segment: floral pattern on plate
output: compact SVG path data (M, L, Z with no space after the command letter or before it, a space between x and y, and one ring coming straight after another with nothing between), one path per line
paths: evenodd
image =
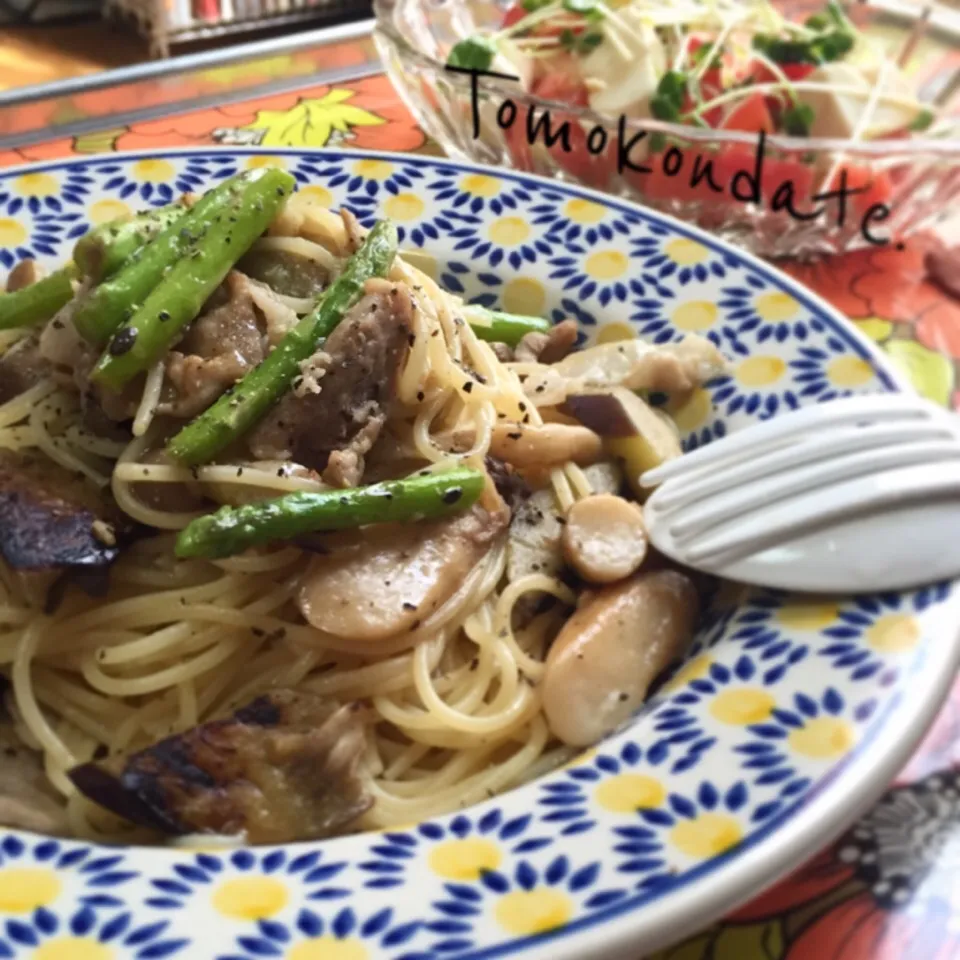
M718 913L744 891L728 879L734 866L749 865L751 888L786 867L780 837L801 831L808 849L884 785L884 769L901 760L921 732L955 665L960 599L950 584L904 594L825 600L721 588L712 599L694 648L627 729L538 781L466 811L424 823L317 844L235 851L216 849L121 850L0 832L0 956L50 960L120 960L174 956L202 960L278 957L290 960L438 960L443 957L581 955L567 937L591 929L590 945L603 952L606 923L628 923L635 950L646 950ZM205 188L239 169L282 164L317 203L351 207L365 224L389 214L403 230L403 248L423 270L469 300L517 312L576 317L589 344L640 336L665 343L691 331L710 337L731 358L731 372L669 407L690 449L787 409L840 395L896 389L901 381L882 353L795 282L704 234L618 200L510 173L486 171L439 159L341 152L230 149L68 160L0 174L0 263L32 255L52 266L67 258L75 238L99 222Z

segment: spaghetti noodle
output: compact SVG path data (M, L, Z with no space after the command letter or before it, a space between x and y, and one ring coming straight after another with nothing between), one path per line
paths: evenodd
M506 540L499 537L451 597L400 640L358 645L305 624L294 599L310 554L288 544L212 561L174 559L173 536L206 509L167 509L142 494L144 490L184 490L225 503L327 488L317 475L288 462L223 462L191 469L145 456L170 432L160 409L165 365L158 361L146 377L127 440L98 436L86 426L76 388L62 376L48 376L0 406L0 449L34 449L100 488L106 487L123 513L153 533L126 548L111 572L109 592L100 599L69 590L55 612L44 612L35 583L0 562L0 664L12 683L8 706L23 742L40 751L51 783L67 798L71 828L82 836L129 839L144 836L77 793L67 774L72 767L101 756L136 750L230 712L275 688L299 688L336 701L361 701L368 705L363 766L375 802L357 826L377 828L420 820L485 798L561 763L573 753L552 737L542 709L540 683L548 647L578 598L578 590L548 571L510 578ZM492 432L499 421L540 427L545 421L521 379L544 367L506 362L461 319L461 303L419 269L398 256L389 280L406 288L415 304L409 350L396 386L396 402L386 429L401 463L434 469L455 462L486 470ZM307 258L336 275L352 251L340 217L293 200L259 247ZM543 483L561 514L594 491L587 473L571 461L529 475L531 484ZM305 312L304 299L279 295L273 301L289 314ZM481 501L489 511L505 508L491 481ZM0 351L14 347L15 339L4 333Z

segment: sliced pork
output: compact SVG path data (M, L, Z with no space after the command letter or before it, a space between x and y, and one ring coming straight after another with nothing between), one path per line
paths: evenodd
M266 352L265 338L251 292L249 279L241 273L232 271L204 311L194 322L167 361L166 376L173 395L165 397L159 408L159 413L191 419L207 408L226 390L232 386L264 359Z
M383 280L368 281L364 297L353 307L315 355L302 365L302 377L291 391L250 435L249 444L255 460L291 460L323 473L325 482L341 487L357 485L363 472L364 457L378 438L396 394L397 383L407 356L415 306L405 288Z

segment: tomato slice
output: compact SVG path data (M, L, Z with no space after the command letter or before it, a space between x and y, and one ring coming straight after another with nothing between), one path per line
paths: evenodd
M706 70L701 79L700 88L704 100L708 100L721 94L724 90L721 71L718 67Z
M720 125L722 129L740 131L773 133L774 125L764 95L758 93L754 93L743 99L732 108Z
M684 161L679 173L673 176L667 174L663 168L663 155L650 156L645 163L654 169L650 175L628 174L624 177L636 188L649 196L659 199L700 202L715 209L742 204L747 201L733 194L733 181L742 171L752 177L755 165L755 150L749 146L736 145L717 151L684 151ZM764 158L760 186L762 208L771 209L773 198L781 191L781 208L788 192L794 209L805 213L813 209L812 193L814 180L812 168L797 161L776 159L768 154ZM748 195L752 188L746 176L738 179L738 194ZM698 181L694 186L691 182L695 170L699 171ZM711 183L722 189L715 191Z
M847 188L851 190L865 188L865 192L857 194L849 198L849 204L857 216L862 216L870 207L880 204L888 205L893 193L893 185L890 177L886 171L875 171L866 166L853 164L844 164L832 178L828 186L822 187L823 191L839 189L841 172L846 169L847 179Z
M780 82L780 78L764 63L753 59L746 69L746 76L751 78L757 83L775 83ZM779 65L784 75L792 82L802 81L817 69L815 65L804 63L786 63Z
M552 146L546 146L542 125L533 146L527 140L527 108L519 107L515 121L504 134L513 165L518 169L532 172L536 170L536 153L547 152L554 163L578 181L601 190L607 186L616 169L616 145L613 137L609 137L603 149L596 155L588 149L588 131L582 127L577 117L569 114L553 113L550 119L550 129L556 134L566 122L569 126L568 142L571 150L564 150L562 139L558 139ZM539 120L543 115L542 109L536 108L535 118Z
M534 80L532 87L532 94L543 99L562 102L577 106L587 106L589 102L588 90L580 77L563 71L552 71Z
M501 29L505 29L514 25L525 17L528 13L521 4L517 3L508 8L506 11L501 24Z

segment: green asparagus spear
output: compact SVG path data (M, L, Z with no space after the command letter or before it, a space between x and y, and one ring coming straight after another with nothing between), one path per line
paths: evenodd
M74 246L73 259L85 277L97 283L119 271L135 253L161 232L183 218L188 212L188 208L178 202L164 207L143 212L129 219L113 220L96 227L80 238Z
M552 325L550 321L539 317L525 316L490 310L480 306L470 305L463 309L465 318L479 339L490 342L501 342L515 347L525 335L532 332L548 332Z
M29 286L12 293L0 294L0 330L39 325L46 322L74 296L71 280L76 277L76 269L70 264Z
M477 501L485 485L485 473L471 468L457 467L448 471L416 474L401 480L383 482L363 487L314 493L299 492L239 507L224 507L192 522L178 535L175 554L182 558L197 557L216 558L231 556L251 547L274 541L288 540L304 534L320 531L354 528L373 523L398 522L437 518L469 508Z
M114 389L120 389L136 375L148 369L175 341L183 328L197 316L206 300L222 281L233 265L252 245L268 226L285 198L294 189L295 179L283 170L272 168L257 171L260 176L243 180L226 205L207 227L202 239L191 246L186 256L176 262L148 295L130 319L114 334L92 374L92 380Z
M233 390L223 396L195 420L173 437L166 449L176 460L189 465L196 465L209 461L221 450L252 427L284 394L300 371L300 363L309 358L338 324L347 310L359 300L366 280L375 276L385 276L389 271L397 250L397 233L390 221L382 221L372 228L359 251L349 260L341 274L321 296L312 312L301 320L283 339L274 351L256 368L245 376Z
M288 193L292 178L286 172L271 168L262 168L230 178L203 196L188 213L165 228L151 241L119 272L93 289L74 315L74 323L81 335L91 343L102 345L144 301L165 277L169 269L203 239L209 224L221 216L248 187L258 183L269 191L282 187Z

